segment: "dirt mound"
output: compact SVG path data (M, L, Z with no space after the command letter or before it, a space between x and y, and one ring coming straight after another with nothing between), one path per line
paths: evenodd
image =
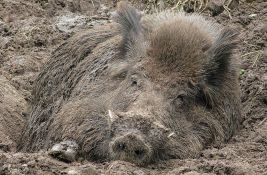
M1 0L0 5L0 120L0 174L127 174L134 174L138 175L149 174L166 174L170 175L181 174L266 174L267 170L267 73L267 55L266 51L267 35L267 3L261 0L250 2L241 1L238 7L228 12L227 10L215 17L209 17L207 12L203 12L206 16L226 26L230 26L238 29L242 36L239 48L241 65L240 76L240 82L242 90L242 100L244 121L242 125L243 129L226 144L218 148L210 148L203 151L200 159L171 160L147 167L138 167L127 162L117 161L101 164L94 163L81 160L71 164L64 163L50 158L45 151L37 153L15 153L15 147L30 111L28 107L31 103L31 92L32 84L38 73L57 46L75 33L99 25L110 22L107 20L114 2L83 0L76 1L50 0L41 1L37 0Z
M0 112L1 110L0 117L0 139L1 137L0 145L0 149L2 149L5 151L14 151L21 136L22 130L24 126L25 120L23 116L27 110L27 103L23 97L23 95L18 92L9 82L5 77L0 75Z

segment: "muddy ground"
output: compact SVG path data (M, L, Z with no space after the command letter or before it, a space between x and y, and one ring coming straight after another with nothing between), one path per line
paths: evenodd
M115 1L79 0L0 0L0 175L9 175L30 174L34 175L67 174L73 175L80 174L108 174L112 175L125 174L129 175L164 174L172 175L185 174L189 175L202 174L228 174L237 175L246 174L250 175L259 174L267 174L267 46L267 3L262 0L241 1L238 5L234 3L232 10L224 12L214 17L210 17L209 12L203 11L204 15L224 25L237 28L242 34L239 50L241 66L240 75L240 84L242 88L242 99L244 120L241 131L226 144L219 148L209 148L203 151L199 159L171 160L147 167L138 167L127 162L117 161L99 164L80 160L70 164L58 161L49 157L45 150L37 153L24 153L16 152L17 144L24 125L30 113L32 83L38 73L49 58L54 49L74 34L80 31L110 22L109 17L111 12L114 8ZM134 1L137 6L147 10L151 9L150 1ZM168 8L175 5L171 3Z

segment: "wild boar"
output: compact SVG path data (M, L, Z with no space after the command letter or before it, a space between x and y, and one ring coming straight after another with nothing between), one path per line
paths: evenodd
M35 83L32 113L21 144L24 151L36 151L42 149L52 149L52 155L70 161L75 160L76 153L89 160L98 161L121 160L128 161L142 166L162 160L173 158L188 158L197 157L202 149L210 145L218 145L230 139L237 130L241 119L240 110L240 99L238 77L238 63L236 52L238 41L238 34L232 29L224 28L196 14L175 13L166 11L150 15L142 15L133 7L126 2L119 2L117 12L113 15L114 23L80 33L68 40L57 49L40 74Z

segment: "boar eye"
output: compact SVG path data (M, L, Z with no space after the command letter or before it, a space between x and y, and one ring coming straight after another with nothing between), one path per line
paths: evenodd
M184 103L186 95L184 91L180 92L177 96L175 100L175 104L178 106L180 106Z
M178 95L177 98L178 99L181 101L184 101L184 96L182 95Z
M180 95L178 96L177 97L175 101L175 104L178 106L182 105L184 100L184 97Z
M121 79L125 79L125 78L127 75L127 71L125 71L121 72L121 73L117 75L117 78Z

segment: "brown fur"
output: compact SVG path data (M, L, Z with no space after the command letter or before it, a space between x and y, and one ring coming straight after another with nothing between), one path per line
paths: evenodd
M77 142L80 148L80 155L92 160L101 160L120 159L143 165L164 159L196 157L204 146L218 144L228 141L238 128L240 120L240 102L236 59L234 50L237 44L236 33L229 29L219 30L218 26L197 15L188 16L182 13L163 12L159 14L149 15L143 17L129 4L121 2L113 20L118 23L111 26L105 26L100 29L91 30L77 35L58 48L37 79L35 85L33 111L22 141L23 149L29 151L33 151L50 148L55 143L66 140L72 140Z

